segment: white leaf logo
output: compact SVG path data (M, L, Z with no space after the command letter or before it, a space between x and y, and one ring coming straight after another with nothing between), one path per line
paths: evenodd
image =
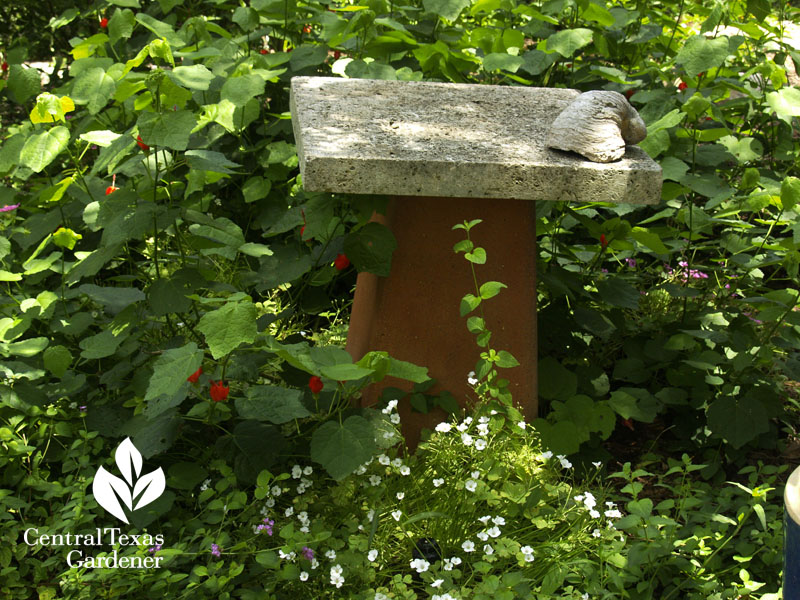
M130 512L141 508L149 504L161 496L165 489L165 479L163 471L160 467L156 470L140 477L143 461L141 455L128 437L117 448L115 454L115 461L125 480L111 474L101 466L98 470L93 482L92 492L98 504L110 513L127 524L129 524L125 508Z

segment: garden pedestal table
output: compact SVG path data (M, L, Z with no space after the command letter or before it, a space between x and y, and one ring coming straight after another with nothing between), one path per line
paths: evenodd
M605 164L590 162L579 155L545 148L546 131L556 116L580 94L578 90L507 86L307 77L294 77L291 82L291 112L303 186L306 191L392 196L385 214L375 218L389 226L398 241L388 278L364 272L358 274L346 350L357 360L370 350L388 351L392 357L427 367L438 384L427 393L448 389L463 407L472 390L466 378L475 367L480 351L459 312L460 298L475 291L469 263L452 248L465 234L451 227L466 220L483 219L470 235L487 253L487 265L476 265L479 283L493 279L509 286L483 304L492 347L512 353L521 366L501 370L515 401L530 421L537 415L536 200L653 203L660 201L661 169L639 147L628 147L622 160ZM416 447L422 427L431 427L444 418L444 413L424 415L399 406L407 445ZM385 386L410 389L411 384L387 379L364 390L362 405L374 404Z

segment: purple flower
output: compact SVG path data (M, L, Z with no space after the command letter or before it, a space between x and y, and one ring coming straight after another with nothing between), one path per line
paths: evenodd
M78 407L80 412L87 412L87 407L86 405L82 405Z
M259 524L256 529L257 532L266 531L269 536L273 536L273 531L272 527L274 526L274 520L269 519L264 517L262 524Z
M211 546L211 552L213 556L218 557L221 555L220 548L216 543L212 543Z
M302 550L302 552L304 556L307 560L312 561L314 558L314 551L306 546L304 546Z
M0 209L0 213L4 212L8 212L12 211L16 209L20 206L19 202L18 204L10 205L6 205L1 208Z
M635 268L637 264L636 260L632 258L626 258L625 261L628 267L631 268Z
M159 544L149 548L148 551L149 552L152 554L161 550L162 546L163 545Z

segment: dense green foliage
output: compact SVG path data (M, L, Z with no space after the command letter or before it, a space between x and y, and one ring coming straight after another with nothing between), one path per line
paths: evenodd
M749 451L778 451L794 431L798 406L782 384L800 375L798 291L798 124L800 91L789 84L786 59L800 60L786 40L785 26L799 11L781 1L704 2L452 0L346 3L260 0L244 3L115 0L54 14L41 41L8 36L4 50L0 212L0 279L7 288L1 316L0 497L4 518L0 590L11 597L114 597L126 593L255 598L298 597L299 565L277 559L280 552L337 550L347 583L340 591L327 581L333 558L312 579L313 598L438 593L406 569L416 537L435 534L447 553L458 551L455 535L430 515L493 512L526 531L534 522L565 542L551 549L575 557L563 569L537 552L538 568L530 569L521 547L547 545L547 537L529 532L503 542L504 562L476 560L440 589L465 597L549 597L730 598L746 590L777 591L780 511L764 502L776 469L746 466ZM365 384L389 374L425 384L426 370L375 352L356 362L341 348L356 270L388 274L395 242L389 230L368 220L383 199L305 193L299 179L288 105L288 81L295 74L604 89L625 92L649 126L642 147L664 167L662 204L652 207L539 203L540 415L531 438L498 437L494 460L516 469L506 456L536 445L584 465L613 458L603 446L619 419L636 429L652 422L665 431L657 443L676 458L647 458L650 468L679 469L657 477L675 496L656 504L640 495L642 472L621 471L629 485L610 499L625 503L626 516L599 538L572 514L581 503L549 466L519 489L511 471L494 478L492 459L476 468L487 481L504 480L484 497L436 498L425 474L449 464L461 452L440 436L415 460L403 523L391 516L395 483L372 485L359 467L398 442L390 410L353 408L351 400ZM93 474L125 436L167 473L167 493L131 517L133 526L165 533L167 569L150 573L66 569L61 550L28 547L19 541L28 526L52 533L91 529L104 513L90 493ZM321 511L308 533L281 512L280 533L253 550L253 525L269 489L289 479L293 464L315 464L315 493L279 506ZM704 464L700 474L714 485L738 474L752 480L715 498L711 485L669 477L696 469L688 454ZM25 61L43 59L48 46L69 62L46 83ZM391 568L368 567L368 542L358 525L372 529ZM363 486L375 487L370 520L348 514ZM480 395L505 399L481 368ZM454 462L450 472L461 487L472 470ZM476 268L482 281L491 280L491 257ZM26 15L18 10L6 22L11 35ZM223 546L220 561L208 553L211 542ZM520 576L501 577L517 562Z

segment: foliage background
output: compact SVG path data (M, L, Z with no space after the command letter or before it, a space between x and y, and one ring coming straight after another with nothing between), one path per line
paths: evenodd
M49 4L47 11L4 5L2 112L0 277L7 290L0 327L3 469L4 518L20 525L42 518L65 530L93 520L98 508L86 489L94 470L125 435L170 473L167 495L149 522L181 506L212 469L232 473L229 484L248 489L263 469L281 470L291 457L309 457L339 479L373 454L382 418L350 408L349 399L365 381L395 373L422 382L422 371L376 354L354 365L341 346L356 271L388 272L394 238L367 220L383 199L305 194L299 180L288 105L288 79L297 74L621 90L649 124L643 148L665 169L662 203L656 207L539 204L541 402L536 428L545 446L582 464L621 456L628 436L676 456L688 451L704 462L702 477L718 483L752 461L785 453L796 436L798 360L798 134L800 99L792 66L800 63L785 27L798 18L795 5L777 1L653 2L462 0L344 3L255 0L247 3L116 0L72 5ZM2 550L0 563L24 580L48 580L55 557L34 568L24 546ZM29 61L53 56L56 68L47 85ZM209 384L225 380L228 402L211 402ZM326 388L317 396L306 387L310 376L322 377ZM38 25L41 37L20 36L23 27ZM333 262L345 253L353 265L340 271ZM195 384L185 379L201 366L204 373ZM18 528L3 534L13 545Z

